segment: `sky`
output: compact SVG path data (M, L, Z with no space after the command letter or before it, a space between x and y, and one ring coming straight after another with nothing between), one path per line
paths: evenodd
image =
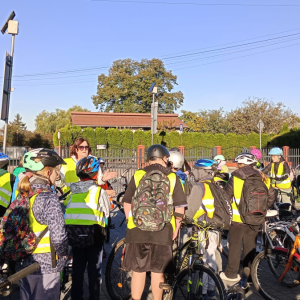
M74 105L80 105L93 111L97 111L90 98L97 90L97 74L106 73L114 60L129 58L134 60L160 58L164 61L166 68L178 76L175 91L181 90L184 95L184 103L177 113L183 109L196 112L201 109L215 109L223 107L225 111L229 111L241 105L244 100L254 96L276 102L281 102L300 115L299 95L300 91L299 77L300 61L300 26L299 22L300 1L282 0L150 0L141 1L136 0L124 2L81 0L54 0L50 1L24 0L1 1L0 14L0 26L2 26L13 9L16 14L15 20L19 20L19 33L16 37L15 44L13 78L12 85L15 89L11 95L10 122L18 112L26 123L29 130L35 130L35 116L43 110L67 109ZM0 34L0 81L2 81L5 51L10 52L11 36ZM298 4L299 6L281 6L279 5ZM194 4L170 4L169 3L188 3ZM198 5L200 4L220 4L218 5Z

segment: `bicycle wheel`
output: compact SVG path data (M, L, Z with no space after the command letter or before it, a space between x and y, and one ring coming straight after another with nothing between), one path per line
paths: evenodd
M123 198L125 194L125 190L124 192L119 193L117 197L117 202L123 202ZM120 206L118 205L119 210L124 214L125 214L123 207L124 206Z
M225 288L223 283L221 279L212 268L202 264L195 264L193 269L191 281L188 280L188 267L187 267L180 271L173 284L173 299L180 300L186 300L188 299L193 300L197 300L202 299L202 296L204 289L209 290L215 292L215 296L217 300L221 300L225 299Z
M131 295L131 282L132 272L127 271L122 268L122 264L125 252L125 237L116 244L109 255L106 267L105 278L107 291L109 295L112 300L125 300L130 299Z
M253 262L251 270L252 280L255 287L258 292L262 295L264 299L270 300L274 300L278 299L283 300L287 300L298 299L297 296L300 292L300 285L299 287L300 279L300 262L295 258L293 258L293 263L291 268L280 283L279 283L278 279L285 269L288 258L288 253L282 249L273 249L268 253L262 252L257 255Z

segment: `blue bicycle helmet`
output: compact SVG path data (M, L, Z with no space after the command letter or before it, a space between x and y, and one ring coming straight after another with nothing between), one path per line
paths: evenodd
M283 152L281 148L277 147L272 148L269 152L269 155L272 155L283 156Z
M82 179L87 178L95 179L95 174L96 176L100 168L100 164L98 158L97 158L93 156L88 156L84 158L80 159L76 165L76 173L78 177Z
M218 164L216 161L209 159L200 159L196 161L194 165L195 168L212 169L217 168Z
M0 153L0 168L2 168L8 164L9 162L9 157L4 153Z

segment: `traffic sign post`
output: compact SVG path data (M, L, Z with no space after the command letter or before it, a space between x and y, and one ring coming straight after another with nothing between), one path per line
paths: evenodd
M61 156L61 152L60 139L60 129L57 133L57 137L59 141L59 156Z
M260 151L262 147L261 146L261 134L263 127L264 129L264 124L262 120L260 119L257 125L258 129L259 129L260 139Z
M157 87L154 85L157 83L153 82L148 92L151 93L152 93L152 97L151 112L151 145L153 145L153 135L157 133L157 122L158 106L158 102L155 102L155 94L157 94Z
M180 124L180 130L181 142L181 146L182 144L182 138L183 128L183 124Z

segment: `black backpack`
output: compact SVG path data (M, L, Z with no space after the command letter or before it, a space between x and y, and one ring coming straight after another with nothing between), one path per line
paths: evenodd
M215 209L212 221L221 228L228 230L230 226L232 218L233 213L232 208L230 202L227 198L224 190L218 185L212 181L212 182L205 181L204 183L208 184L214 198L214 205ZM204 210L205 208L203 204Z
M264 182L263 182L261 177L250 177L245 180L244 184L241 198L240 203L238 209L242 220L245 224L254 225L260 225L264 222L268 207L268 189Z

